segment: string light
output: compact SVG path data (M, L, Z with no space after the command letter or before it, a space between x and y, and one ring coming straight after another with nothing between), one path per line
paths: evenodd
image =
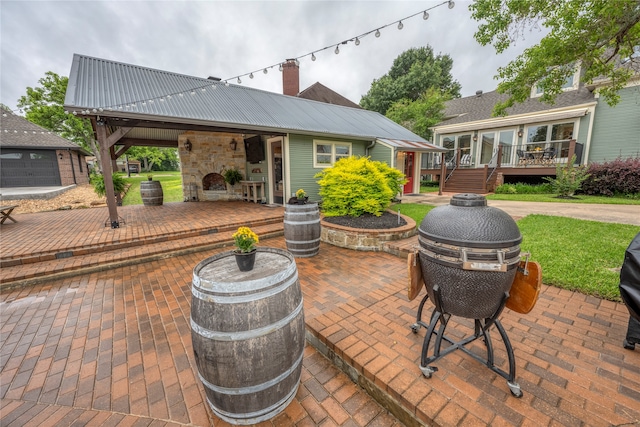
M342 44L346 45L347 43L352 42L357 46L359 46L362 38L372 34L377 38L379 38L381 34L380 30L395 24L399 30L404 29L404 23L402 22L421 14L422 14L423 20L427 20L430 17L428 11L444 5L447 5L450 10L455 6L454 0L445 0L445 1L426 9L390 23L356 36L340 42L336 44L332 44L320 49L315 50L303 55L293 58L292 58L298 66L299 64L299 59L309 56L313 62L317 59L316 53L334 48L334 53L339 54L339 45ZM283 63L281 62L262 69L265 75L267 72L267 68L272 68L277 65L280 72L283 70ZM240 77L249 76L259 70L255 70L250 72L231 77L228 79L236 79Z
M372 34L378 39L381 34L380 30L395 24L398 30L402 30L405 27L403 22L418 15L422 14L423 20L428 20L430 16L428 11L446 4L449 9L453 9L455 5L454 0L446 0L427 9L418 12L411 15L342 41L336 44L332 44L297 57L292 58L297 67L300 63L299 60L305 57L309 56L313 62L317 60L317 53L333 48L335 45L334 54L340 54L339 44L347 45L351 41L358 47L361 43L361 39ZM251 79L255 78L254 74L262 70L263 74L268 74L268 69L277 66L279 71L283 72L283 61L275 64L232 77L219 82L218 84L209 82L205 85L215 90L220 84L224 84L225 87L229 87L229 80L235 79L239 85L242 83L241 77L247 76ZM206 90L204 86L184 90L170 94L165 94L143 100L138 100L131 104L131 108L136 108L135 102L140 102L142 106L146 106L146 101L153 105L154 99L158 99L163 102L167 99L171 99L173 94L183 98L185 93L189 92L191 96L195 96L198 88L204 93ZM116 109L123 110L123 105L104 106L109 111ZM85 115L90 115L89 110L83 110L79 113ZM77 110L69 114L78 115ZM129 103L125 106L129 109ZM105 111L101 107L100 112Z

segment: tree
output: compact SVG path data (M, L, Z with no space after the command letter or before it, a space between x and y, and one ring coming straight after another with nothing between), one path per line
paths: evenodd
M159 165L166 160L177 163L177 151L173 148L163 148L144 146L135 146L129 148L127 151L129 158L135 159L141 161L143 165L142 169L148 172L152 170L155 163Z
M441 94L436 88L429 88L414 101L403 99L392 104L386 114L388 118L426 139L431 139L432 132L429 128L442 121L445 102L452 98L447 94Z
M362 97L360 104L363 108L385 114L394 102L403 100L416 101L428 88L436 88L442 94L448 93L452 97L460 97L460 84L452 78L451 72L453 61L448 55L440 55L435 56L430 45L419 48L413 48L404 52L397 57L388 73L377 80L374 80L368 93Z
M535 85L543 89L542 101L552 103L569 77L573 75L578 66L581 70L581 83L591 84L595 79L606 78L610 83L598 91L609 105L614 106L619 100L618 92L640 68L640 0L566 0L560 1L538 0L477 0L469 6L475 20L482 21L474 37L482 45L492 44L498 53L503 53L517 38L522 37L526 28L546 27L548 33L539 44L526 50L519 56L504 67L499 68L497 77L502 80L497 89L501 93L506 93L510 98L496 107L495 114L504 115L506 109L515 103L525 101L530 95L531 88Z
M63 105L69 78L62 76L48 70L43 78L39 79L40 86L35 88L27 87L27 93L18 100L18 107L25 110L25 118L31 122L50 130L64 138L71 140L96 156L100 165L99 151L96 144L92 127L89 120L65 113Z

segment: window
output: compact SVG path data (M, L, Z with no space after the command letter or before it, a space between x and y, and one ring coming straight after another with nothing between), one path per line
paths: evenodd
M529 126L527 130L526 150L530 151L538 149L552 148L556 150L557 157L568 157L569 141L573 138L575 122L567 122L563 123Z
M22 159L22 154L24 153L4 153L0 154L0 159L5 159L18 160Z
M83 172L82 157L78 152L77 158L78 157L79 168L80 172Z
M314 167L318 168L329 167L342 158L351 156L351 143L324 141L314 141Z
M51 154L49 153L35 153L31 152L30 155L30 159L33 160L50 160L51 158Z

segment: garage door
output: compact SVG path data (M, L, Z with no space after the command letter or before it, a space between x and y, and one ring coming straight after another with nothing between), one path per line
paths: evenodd
M0 152L0 162L1 178L0 187L28 187L51 186L60 186L60 176L55 151L51 150L33 150L11 149L4 148Z

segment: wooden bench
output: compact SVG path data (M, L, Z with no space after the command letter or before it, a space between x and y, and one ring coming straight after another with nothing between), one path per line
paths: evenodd
M13 210L18 206L16 205L12 205L10 206L0 206L0 213L1 217L0 224L2 224L8 219L9 219L15 223L17 222L14 218L10 217Z

